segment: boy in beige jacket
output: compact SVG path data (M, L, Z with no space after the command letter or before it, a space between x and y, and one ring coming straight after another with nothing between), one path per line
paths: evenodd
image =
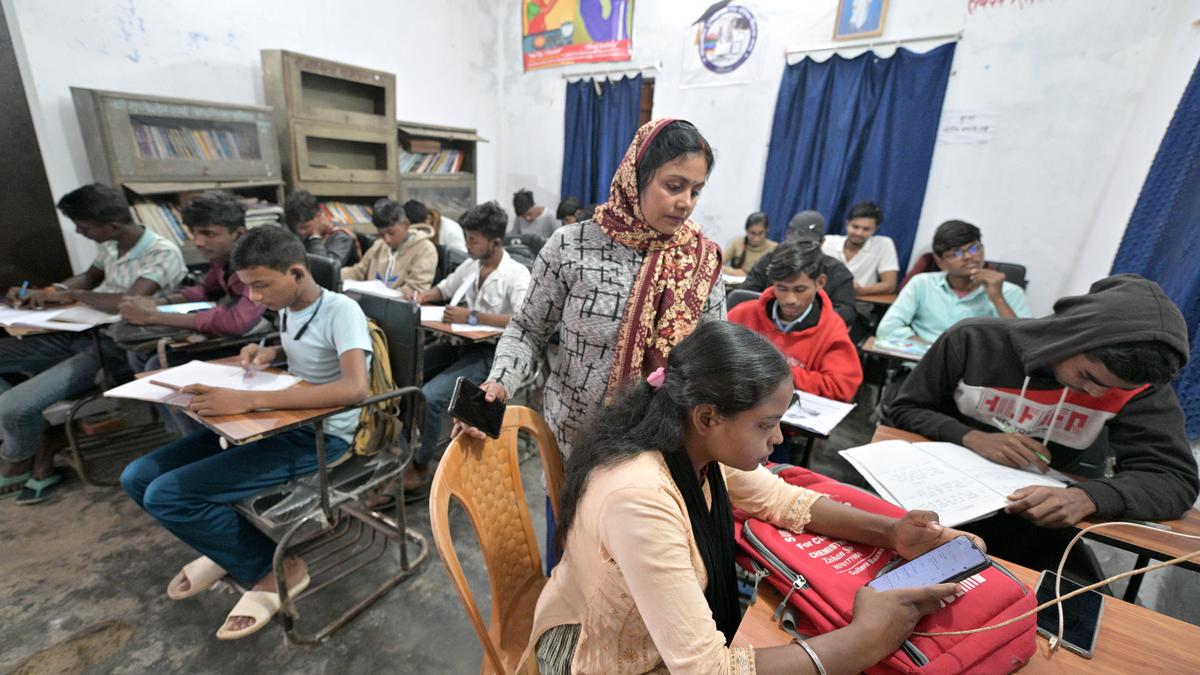
M410 224L401 205L392 199L380 199L373 206L372 219L381 237L365 252L358 263L341 269L342 280L370 281L377 280L407 295L428 290L434 279L438 255L434 244L432 227L427 224Z

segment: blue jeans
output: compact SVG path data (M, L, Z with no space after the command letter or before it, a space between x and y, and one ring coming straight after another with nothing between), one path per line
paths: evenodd
M233 504L268 488L316 472L315 431L309 427L301 427L248 444L221 449L217 434L204 430L168 444L130 463L121 475L121 485L136 503L174 535L200 553L207 556L245 585L253 585L272 569L275 543L235 510ZM348 444L340 438L325 435L327 460L332 461L347 451Z
M423 355L425 383L422 389L426 398L426 410L420 445L414 458L414 464L425 466L431 461L439 443L443 416L450 402L457 379L462 376L477 385L482 383L490 371L496 347L491 344L472 344L461 346L439 343L426 348Z
M64 333L60 332L27 336L19 339L14 337L0 338L0 430L4 441L0 453L7 462L23 462L34 456L41 446L42 433L46 426L42 413L45 408L58 401L77 397L95 388L95 381L101 365L92 336L85 333ZM124 352L105 336L100 342L105 364L115 376L126 375ZM14 386L3 375L30 373L30 378Z
M203 429L202 425L184 413L179 407L162 404L154 404L157 411L167 431L177 437L181 438ZM143 353L128 351L127 356L128 365L135 372L143 372L159 370L163 368L156 353Z

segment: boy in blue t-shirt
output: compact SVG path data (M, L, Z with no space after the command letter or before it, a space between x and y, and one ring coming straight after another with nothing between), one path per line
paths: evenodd
M251 588L234 608L216 635L223 640L247 636L267 624L280 605L271 566L276 544L235 511L232 504L264 489L316 471L315 431L307 425L240 446L221 449L217 435L206 429L168 444L131 463L122 474L121 484L134 501L184 542L204 555L184 568L168 585L168 597L179 600L201 592L227 574ZM371 342L365 316L357 304L345 296L321 290L306 269L304 244L284 228L266 226L254 229L240 239L231 256L232 265L254 301L281 313L282 345L278 347L245 346L240 354L243 368L261 368L286 355L291 373L316 386L256 392L191 385L181 391L193 395L187 407L201 416L238 414L257 409L304 409L353 405L368 396ZM358 410L349 410L324 419L325 445L330 462L346 452L357 428ZM290 556L284 563L290 596L300 593L310 580L304 561Z

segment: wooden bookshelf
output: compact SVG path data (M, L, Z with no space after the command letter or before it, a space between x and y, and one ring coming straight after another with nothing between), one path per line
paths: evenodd
M263 50L261 54L265 96L272 108L282 161L283 176L290 190L308 190L322 200L354 203L369 206L380 197L397 197L397 145L395 131L395 101L396 79L393 74L283 50Z
M477 144L486 141L473 129L401 121L397 123L398 155L398 199L402 202L412 199L418 200L455 220L459 219L463 212L475 206L477 197L476 178Z
M281 205L283 179L271 108L107 91L74 87L70 88L94 180L124 189L132 203L148 201L180 208L193 194L216 189ZM191 266L205 262L189 241L175 237ZM139 216L147 215L135 208Z

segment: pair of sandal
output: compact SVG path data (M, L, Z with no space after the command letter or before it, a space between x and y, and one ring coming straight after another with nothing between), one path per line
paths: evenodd
M252 590L245 592L227 616L226 620L216 634L219 640L235 640L251 635L267 625L282 606L280 595L276 592ZM168 585L167 596L173 600L183 600L194 596L210 588L227 575L226 571L205 555L184 566ZM228 630L226 626L231 617L250 617L255 622L240 630ZM307 573L300 581L288 589L290 597L294 597L306 589L312 580ZM189 588L181 591L178 587L185 578L189 583Z
M57 490L52 489L63 481L62 473L57 470L46 478L38 479L33 478L31 472L10 476L0 476L0 499L16 497L15 503L19 505L33 505L48 501L58 495ZM17 485L21 485L21 489L7 489Z

